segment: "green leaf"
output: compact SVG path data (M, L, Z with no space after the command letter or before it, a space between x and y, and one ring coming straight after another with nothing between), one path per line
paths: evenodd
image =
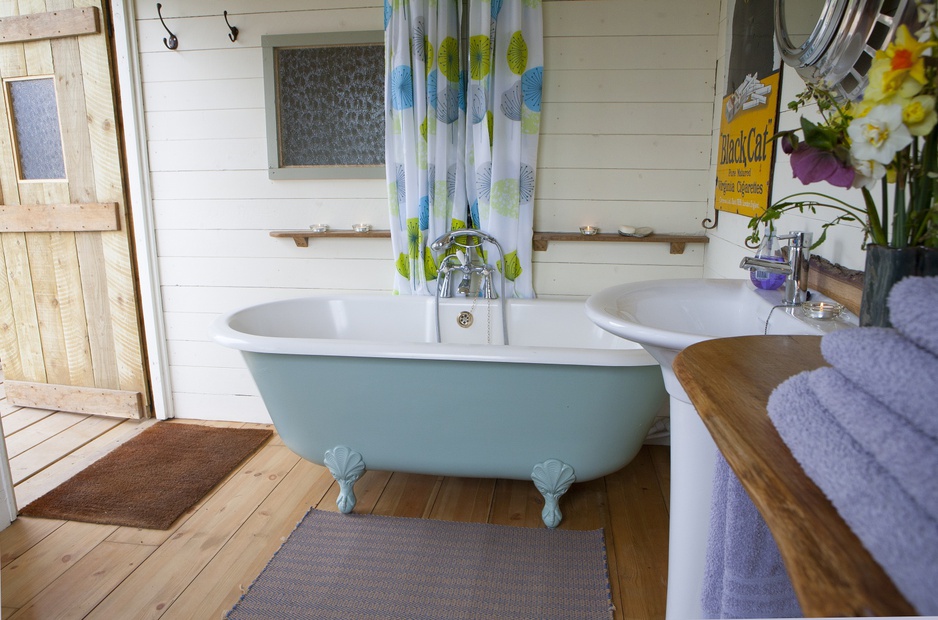
M499 270L509 281L515 281L518 276L520 276L523 271L516 250L505 254L505 266L504 270L499 262L498 266Z
M410 276L410 261L407 255L403 253L401 253L396 261L396 268L398 273L403 277L409 280Z
M804 136L804 141L809 145L819 149L832 151L838 142L838 134L830 129L817 125L803 117L801 117L801 124Z
M519 76L523 74L527 67L528 55L528 48L522 32L517 30L511 37L509 43L507 51L507 63L512 72Z
M431 251L427 250L424 255L424 267L425 277L427 281L435 280L438 275L438 267Z

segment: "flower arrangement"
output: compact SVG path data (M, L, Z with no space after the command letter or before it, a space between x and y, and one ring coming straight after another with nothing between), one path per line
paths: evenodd
M936 105L938 90L938 29L935 4L918 3L919 20L924 26L914 33L902 24L885 50L876 53L868 73L868 84L860 101L840 102L822 85L810 85L788 107L795 112L809 104L816 104L822 121L815 123L802 116L799 129L780 132L777 136L783 151L789 154L793 175L806 185L824 181L836 187L860 189L862 204L853 204L819 192L807 191L789 195L770 206L765 213L750 220L750 243L758 244L761 226L770 226L784 213L792 210L816 212L820 206L834 211L835 217L824 225L814 248L824 241L829 227L845 221L858 221L864 232L864 242L892 248L903 248L915 246L938 247L938 137ZM882 186L878 206L872 193L877 183Z

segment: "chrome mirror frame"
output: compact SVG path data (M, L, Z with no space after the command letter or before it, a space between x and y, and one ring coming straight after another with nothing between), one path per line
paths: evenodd
M887 48L900 24L904 23L914 30L917 16L916 0L826 0L815 27L804 43L796 47L790 40L785 22L785 0L775 0L775 38L782 60L794 68L806 83L824 86L840 99L859 100L867 83L866 75L876 51Z

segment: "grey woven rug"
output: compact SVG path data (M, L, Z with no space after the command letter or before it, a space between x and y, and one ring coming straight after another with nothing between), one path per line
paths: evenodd
M231 620L284 618L351 619L462 619L610 620L612 613L603 531L554 530L327 512L312 509L301 522L227 617Z

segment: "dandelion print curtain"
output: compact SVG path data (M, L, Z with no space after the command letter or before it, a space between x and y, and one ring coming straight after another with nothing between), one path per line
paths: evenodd
M436 289L437 262L427 244L449 230L466 227L465 173L463 164L465 137L465 100L460 58L459 9L457 0L385 0L386 55L386 152L392 245L396 262L394 292L401 294L434 294Z
M402 294L434 294L439 261L427 246L438 235L470 225L496 236L506 252L506 266L497 262L496 249L486 246L486 262L497 265L499 273L506 276L506 294L518 297L534 297L531 273L534 190L543 65L541 0L470 0L467 12L458 0L385 0L386 59L386 151L392 242L396 263L394 292ZM462 15L468 15L468 22L460 29Z
M534 192L540 115L543 67L543 26L540 0L492 0L488 2L471 2L469 9L469 82L467 100L469 121L466 149L468 199L472 218L476 225L499 240L506 254L505 265L498 264L500 275L507 278L506 293L515 297L534 297L531 273Z

